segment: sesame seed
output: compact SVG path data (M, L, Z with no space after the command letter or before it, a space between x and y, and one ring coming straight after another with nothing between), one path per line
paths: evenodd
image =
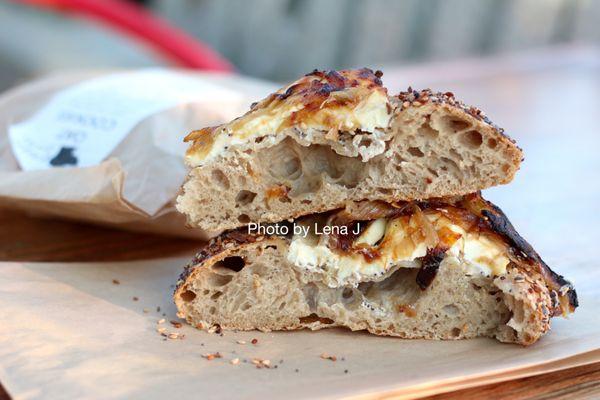
M242 340L237 340L236 343L242 345L246 344L246 341Z
M161 324L165 322L165 319L163 318L159 320L158 320L157 324Z
M218 352L214 353L211 353L203 354L202 357L205 358L210 361L216 358L222 358L222 355Z
M131 299L134 301L138 301L139 299L139 298L135 296Z
M257 367L255 368L272 368L270 360L266 359L255 358L250 361Z
M113 284L118 285L120 284L120 281L116 279L113 279L112 282Z
M173 327L177 328L181 328L182 327L182 323L181 323L177 321L170 321L170 323Z
M229 362L233 365L238 365L240 361L239 358L235 358L233 359Z

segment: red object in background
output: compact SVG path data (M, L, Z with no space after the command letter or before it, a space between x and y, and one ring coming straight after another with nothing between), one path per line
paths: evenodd
M140 39L156 49L162 54L176 62L179 66L190 68L224 72L231 72L234 68L229 62L209 47L159 18L136 4L120 0L13 0L20 3L53 8L62 11L77 13L96 19L120 30L133 37Z

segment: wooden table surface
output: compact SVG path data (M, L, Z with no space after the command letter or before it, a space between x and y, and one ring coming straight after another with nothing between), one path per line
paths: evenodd
M592 159L592 168L600 167L600 129L596 120L600 106L600 56L596 50L569 48L518 57L510 57L483 62L469 61L417 69L413 68L391 69L383 78L389 87L396 89L411 81L417 87L427 86L454 91L458 97L481 107L521 143L526 143L525 150L534 148L551 134L566 140L574 134L596 137L598 159ZM0 210L0 261L126 261L164 256L192 254L199 245L197 241L126 232L69 222L31 218L22 213L9 210ZM526 398L545 399L600 398L600 363L589 365L547 374L469 389L431 397L437 399L517 399ZM8 395L0 386L0 400L10 399ZM600 203L600 195L594 198ZM577 132L568 129L574 126Z

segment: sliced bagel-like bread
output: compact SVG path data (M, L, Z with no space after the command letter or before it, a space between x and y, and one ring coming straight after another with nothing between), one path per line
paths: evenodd
M466 106L455 99L452 93L435 93L430 90L415 91L411 89L393 97L389 96L380 79L381 74L367 69L323 72L315 71L255 104L247 114L227 124L192 132L185 139L191 143L186 155L186 161L192 169L177 202L177 209L187 216L190 225L212 232L232 229L245 225L251 221L274 222L342 207L345 201L376 200L412 200L468 194L488 187L510 182L518 169L522 158L521 150L478 109Z
M218 324L222 329L259 330L319 329L329 327L341 327L406 338L455 339L484 336L527 345L536 341L549 330L551 317L571 313L577 306L577 296L571 284L552 271L526 241L519 236L500 209L482 199L478 193L463 197L431 200L424 202L369 202L351 203L343 210L302 218L297 223L264 227L254 225L227 233L212 240L187 267L179 280L174 297L180 316L196 327L207 329ZM267 232L277 229L277 234L264 235L261 229Z

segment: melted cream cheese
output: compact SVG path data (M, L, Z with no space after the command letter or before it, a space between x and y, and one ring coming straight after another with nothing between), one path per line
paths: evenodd
M355 244L366 244L373 247L376 243L384 237L387 223L387 219L383 218L375 220L364 230L359 238L355 242Z
M397 266L408 268L420 268L420 263L417 259L426 255L429 246L426 239L415 229L416 217L400 217L389 220L381 219L373 221L354 242L354 247L363 246L371 247L379 252L380 256L368 261L362 254L353 253L341 254L327 247L327 237L314 235L314 229L305 237L297 235L292 238L287 257L289 261L299 268L320 274L324 282L331 287L351 285L355 286L361 282L377 280ZM493 240L482 233L469 233L443 216L440 212L426 214L425 216L438 232L444 228L459 236L446 253L446 257L455 257L467 273L489 276L504 274L509 260L506 246Z
M322 104L321 109L308 113L306 118L301 120L294 124L290 124L290 120L293 114L301 111L304 107L303 103L282 101L272 108L258 109L208 134L213 135L213 140L205 145L211 148L191 149L186 153L186 162L192 167L202 165L224 153L228 149L234 147L245 148L252 147L257 139L264 138L260 145L271 145L284 138L276 137L279 132L288 127L296 126L304 131L312 129L326 133L333 129L342 132L354 133L358 131L373 134L378 133L374 139L377 146L364 147L354 144L365 161L385 151L385 144L378 138L384 134L378 131L388 127L391 119L389 100L385 92L374 90L356 105L327 107L327 100Z

